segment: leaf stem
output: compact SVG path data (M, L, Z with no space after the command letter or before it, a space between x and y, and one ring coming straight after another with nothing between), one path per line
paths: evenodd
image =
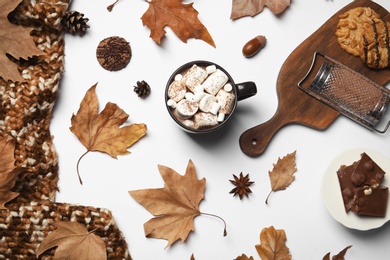
M107 9L110 13L115 5L119 0L116 0L114 3L108 6L107 5Z
M81 155L77 162L76 168L80 184L83 185L83 184L79 171L79 164L81 160L89 151L88 149L86 152Z
M224 237L227 236L227 231L226 224L225 220L221 217L217 215L208 213L200 212L200 214L201 214L214 217L218 218L223 221L224 225L224 230L223 235Z
M267 197L265 201L266 204L268 204L268 200L270 196L273 191L274 190L271 190Z

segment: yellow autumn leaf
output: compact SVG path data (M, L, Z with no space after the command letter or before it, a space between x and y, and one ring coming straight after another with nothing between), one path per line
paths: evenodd
M135 143L146 134L147 128L145 124L133 124L120 127L128 118L130 116L114 103L108 102L99 115L98 99L96 93L97 82L87 91L85 96L81 102L80 107L76 115L72 115L70 129L78 138L83 145L87 148L87 152L80 157L80 159L87 153L90 151L97 151L105 153L115 158L119 155L125 155L130 153L127 149ZM80 182L82 182L79 174Z
M278 160L276 164L274 164L273 170L269 172L269 176L272 190L271 191L267 197L266 202L267 205L268 203L268 199L270 195L273 191L277 191L286 189L295 179L295 177L293 174L297 171L296 164L296 151L292 152L294 153L290 153L286 155L286 156L282 158L278 158Z
M36 253L37 257L41 255L46 251L54 247L57 247L53 259L84 260L88 260L92 259L97 260L106 260L107 258L106 245L102 238L88 231L86 227L77 222L56 221L54 224L57 228L47 235L40 245Z
M254 246L262 260L289 260L293 258L289 253L289 248L285 244L287 240L285 232L283 229L277 230L272 226L263 229L260 234L260 244Z
M145 236L151 238L160 238L168 240L167 248L179 239L183 243L187 238L190 232L195 230L193 221L196 216L203 214L220 218L225 223L224 236L226 236L226 224L223 219L215 215L200 212L199 205L204 196L206 181L205 177L199 180L197 177L195 168L193 163L190 159L184 176L179 174L171 168L165 166L159 165L158 168L165 183L164 188L146 189L129 191L129 194L148 211L155 216L144 224Z

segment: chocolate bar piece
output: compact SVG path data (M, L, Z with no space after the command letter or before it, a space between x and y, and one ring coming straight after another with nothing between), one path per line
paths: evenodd
M337 172L339 182L345 209L347 213L348 212L350 211L354 203L354 191L356 187L351 181L351 176L355 168L354 164L348 166L342 165Z
M387 187L381 185L385 177L385 173L366 153L362 153L360 160L356 161L349 166L343 165L338 169L337 173L343 200L345 210L348 214L349 211L355 212L356 214L377 217L384 217L386 214L388 201L389 191Z
M377 188L373 188L366 186L368 187L363 187L356 190L355 195L356 193L356 198L355 203L352 208L352 211L358 214L376 217L385 217L387 208L389 189L388 191L388 187L381 186Z
M351 176L351 180L356 186L367 185L368 185L372 187L378 187L383 180L385 175L385 172L369 157L366 153L362 153L361 158L358 162L354 171Z

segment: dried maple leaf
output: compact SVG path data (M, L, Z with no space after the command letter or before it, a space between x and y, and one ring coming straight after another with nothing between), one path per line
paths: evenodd
M195 168L193 162L189 159L185 175L181 175L169 167L158 165L159 171L165 183L163 188L137 190L129 191L129 194L155 217L151 219L144 224L144 229L146 237L151 238L160 238L168 240L167 248L175 242L180 239L182 243L186 240L190 232L195 230L193 221L195 217L201 214L212 215L200 212L199 205L204 196L206 181L205 177L200 180L197 177ZM226 236L226 223L224 233Z
M332 260L345 260L345 258L344 257L348 249L349 249L353 246L351 245L348 246L341 251L336 255L335 254L332 258ZM330 260L330 252L326 254L323 258L323 260Z
M149 7L141 18L143 25L146 25L151 31L150 37L158 44L161 45L161 39L165 36L166 32L163 27L167 26L170 27L175 34L180 38L180 40L186 43L189 38L201 39L212 46L216 47L214 42L206 27L198 20L198 11L193 8L193 3L183 4L181 0L149 0Z
M289 248L285 244L287 239L284 229L278 230L277 230L272 226L263 229L260 234L260 244L254 246L262 260L288 260L293 258L289 253Z
M23 81L23 78L18 70L17 65L6 56L10 55L16 59L22 58L27 60L29 57L41 55L44 53L38 49L33 40L30 33L33 29L13 24L9 22L8 17L9 13L13 11L22 1L8 0L0 0L0 75L4 80L19 81Z
M297 170L295 166L296 164L295 160L296 150L292 153L288 154L284 157L281 160L279 157L277 162L274 166L273 170L269 172L269 175L272 189L268 196L267 195L266 204L268 203L268 199L270 195L273 191L277 191L286 189L291 183L295 178L294 174Z
M261 12L266 5L275 15L282 13L290 4L291 0L233 0L232 7L231 16L230 18L234 20L246 16L254 16Z
M237 257L237 258L234 259L236 260L253 260L255 259L251 256L249 257L244 254L242 254L242 255Z
M239 195L240 200L242 199L244 195L247 197L249 196L249 193L252 193L251 189L248 187L254 183L253 181L249 181L250 179L248 174L244 177L242 173L241 171L239 178L235 175L233 173L234 180L229 180L232 184L236 186L236 187L229 192L234 194L233 196Z
M90 151L98 151L106 153L115 158L119 155L125 155L130 153L127 149L131 146L146 134L147 128L145 124L133 124L121 127L120 127L128 118L130 116L115 104L110 102L106 104L105 108L98 114L99 109L96 91L97 82L87 92L80 105L80 107L76 115L73 114L71 120L72 125L70 129L78 138L83 145L87 148L87 152L81 156L77 164L77 170L79 177L80 183L82 183L78 169L78 164L83 156Z
M54 224L57 228L46 236L40 245L35 255L38 257L47 250L57 246L54 256L54 260L58 259L77 260L87 260L91 259L98 260L103 260L107 259L106 245L102 238L92 233L93 231L89 232L86 227L79 223L75 222L56 221Z
M9 136L4 137L0 138L0 210L6 209L5 204L10 201L17 197L20 193L12 192L11 190L14 186L18 175L22 170L22 168L17 168L15 165L14 150L15 152L15 140Z

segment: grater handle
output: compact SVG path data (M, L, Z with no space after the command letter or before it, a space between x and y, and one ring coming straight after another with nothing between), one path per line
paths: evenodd
M240 136L239 141L240 147L243 153L249 156L254 157L261 155L265 150L272 139L278 130L289 122L283 121L286 119L280 113L276 113L271 119L261 124L251 128L247 130Z

